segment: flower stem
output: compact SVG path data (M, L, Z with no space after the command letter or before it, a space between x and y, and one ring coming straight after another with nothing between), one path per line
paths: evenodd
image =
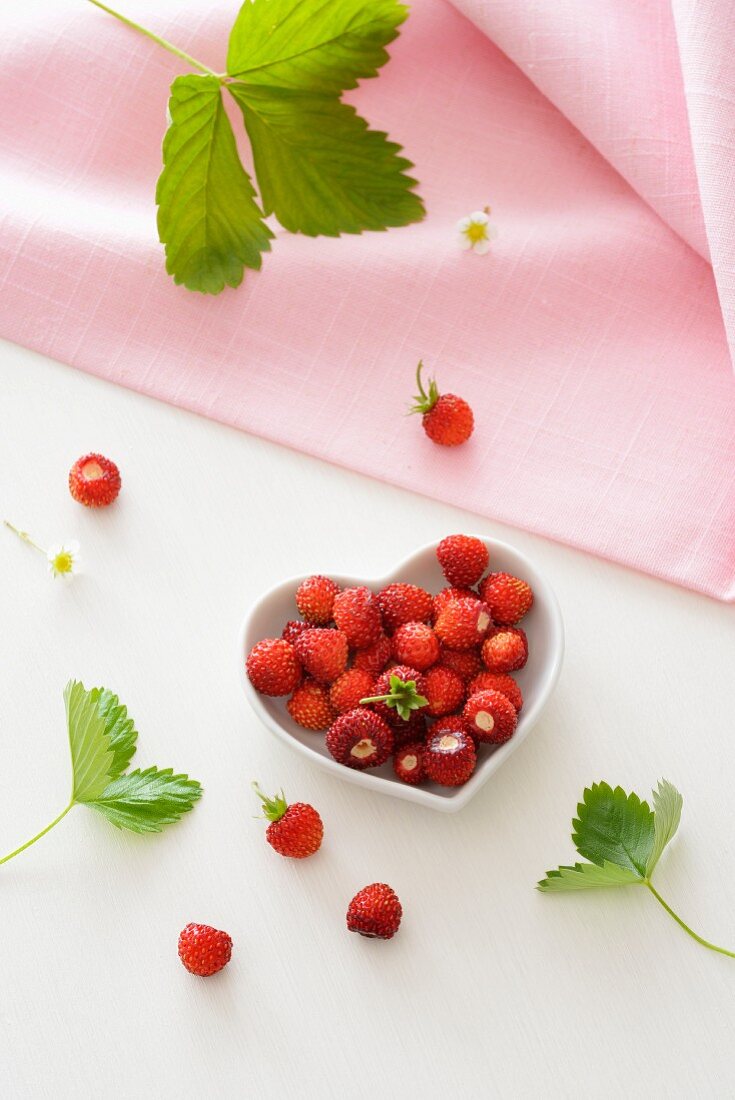
M28 848L47 833L65 817L75 804L73 799L62 812L48 825L32 838L2 858L0 858L0 864L5 863L21 852Z
M89 0L89 2L111 15L127 26L141 33L165 49L183 60L196 69L208 75L216 77L221 83L224 79L223 75L218 74L185 52L181 50L165 39L157 35L116 11L99 0Z
M28 533L19 529L5 519L3 522L6 527L15 533L18 537L45 556L47 552L30 538Z
M666 911L680 926L684 930L696 941L701 945L709 949L735 959L735 952L713 944L700 936L696 933L677 915L656 890L650 881L646 881L647 886L656 899Z

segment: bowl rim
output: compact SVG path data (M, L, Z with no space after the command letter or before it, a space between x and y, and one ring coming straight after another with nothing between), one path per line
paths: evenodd
M238 634L238 660L241 682L246 696L256 715L270 731L293 750L299 752L318 766L341 779L392 797L397 797L444 812L453 813L463 808L498 769L509 755L524 741L538 720L559 679L565 650L565 630L559 602L550 583L526 554L505 541L481 535L473 535L484 543L492 554L493 550L507 553L521 564L533 586L534 596L548 607L556 644L545 673L545 683L539 696L524 712L521 730L489 756L464 785L451 789L452 793L441 795L429 790L390 780L370 772L350 769L297 740L269 712L247 676L245 658L252 644L248 637L251 624L260 609L283 590L293 591L311 573L288 577L267 589L250 607L244 615ZM437 540L421 546L398 562L385 577L360 577L332 572L328 575L341 585L365 584L375 591L394 581L396 575L418 558L436 550Z

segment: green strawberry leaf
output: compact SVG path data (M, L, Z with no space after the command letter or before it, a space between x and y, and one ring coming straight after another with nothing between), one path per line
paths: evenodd
M156 192L159 236L166 249L166 268L176 282L192 290L216 294L226 286L237 287L242 280L244 268L260 269L261 253L270 249L271 230L264 224L251 182L239 159L234 137L222 100L219 80L214 76L186 75L173 80L169 105L171 121L163 142L163 170L159 178Z
M201 797L202 789L199 783L185 775L174 775L171 768L160 770L154 766L143 771L137 770L113 779L97 797L84 800L86 804L101 813L114 825L137 833L160 832L164 825L178 821L182 814L192 809L194 802Z
M120 703L116 695L104 688L93 688L89 694L97 700L98 710L105 723L105 731L109 736L113 759L109 774L110 778L114 778L127 768L136 750L137 733L133 720L128 716L126 707Z
M556 870L547 871L547 876L538 883L538 889L547 892L575 891L593 888L624 886L643 882L635 872L606 861L601 866L591 863L576 863L572 866L561 866Z
M646 876L650 877L665 847L671 840L677 831L681 816L683 801L682 795L678 791L669 781L661 779L657 789L653 791L652 799L654 804L654 843L646 867Z
M654 841L654 816L648 804L632 792L629 796L618 786L614 790L604 781L584 790L583 801L577 806L578 818L573 821L573 841L580 855L601 867L608 861L633 872L641 878L646 878L646 869Z
M360 78L373 77L388 58L385 46L396 38L399 25L407 18L408 8L395 0L336 0L332 2L304 3L298 0L245 0L231 31L227 60L227 72L231 76L245 79L249 83L323 93L337 93L355 86Z
M403 171L411 166L409 161L398 155L401 148L381 132L372 130L353 108L333 98L276 87L252 87L237 82L226 85L240 107L253 150L254 162L264 212L275 213L283 228L311 236L322 235L333 236L404 225L421 219L425 213L422 201L412 190L417 182Z
M105 717L100 713L99 696L94 689L88 692L80 682L69 681L64 691L64 695L73 774L72 801L84 801L98 796L106 786L114 764L114 755Z

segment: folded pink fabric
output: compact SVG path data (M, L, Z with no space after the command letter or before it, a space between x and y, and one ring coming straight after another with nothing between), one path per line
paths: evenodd
M707 13L709 32L676 0L676 20L665 5L460 1L471 21L444 0L417 0L387 68L350 96L368 118L406 145L428 207L427 221L409 228L336 240L300 238L280 231L262 272L215 299L176 288L164 272L153 206L168 83L183 68L175 59L78 0L35 0L12 7L0 45L0 183L4 204L0 251L0 333L92 373L401 486L542 533L724 599L735 600L735 389L723 318L730 322L735 256L729 196L734 137L731 103L714 99L734 69L714 28L730 29L716 0L695 5ZM236 2L126 0L126 11L219 69ZM454 451L436 448L404 413L420 355L447 389L463 394L475 408L477 429L469 444ZM454 222L489 202L501 236L484 258L456 250Z

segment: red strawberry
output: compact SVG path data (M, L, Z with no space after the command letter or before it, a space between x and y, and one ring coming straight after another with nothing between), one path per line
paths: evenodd
M247 673L253 685L260 693L271 696L280 696L289 694L294 691L301 679L301 665L293 645L282 639L267 638L256 644L251 650L246 663Z
M412 584L404 583L393 583L382 590L378 595L378 600L385 628L391 632L404 623L429 621L432 611L432 597L427 591Z
M411 622L400 625L393 636L393 655L402 664L408 665L422 671L435 664L439 657L439 642L431 627L421 622Z
M422 414L423 429L433 442L446 446L454 446L464 443L473 432L474 420L471 408L465 400L453 394L440 395L434 379L429 380L428 394L424 389L421 378L423 363L419 361L416 377L418 392L410 412Z
M421 742L412 742L399 749L394 753L393 766L395 774L401 781L411 785L417 785L423 780L424 776L423 760L424 746Z
M453 650L443 645L440 648L439 664L454 671L466 682L479 674L484 668L480 656L473 650Z
M463 716L470 725L478 741L501 745L510 738L516 729L517 721L517 712L507 696L496 690L485 690L472 695L467 701L463 711Z
M366 937L388 939L392 938L398 930L402 916L402 906L397 896L390 886L380 883L374 883L360 890L350 902L347 912L347 928Z
M306 729L317 731L328 729L335 717L335 713L330 703L329 689L314 679L307 679L297 688L287 704L287 709L293 720L299 725Z
M452 649L467 650L480 644L488 630L492 625L490 615L486 605L475 599L468 598L449 601L439 615L433 628L441 642Z
M350 647L361 649L371 645L377 641L382 632L382 621L377 597L366 587L359 586L345 589L335 597L333 612L336 625L346 636Z
M432 731L440 725L443 732L457 732L469 734L476 749L478 741L474 731L460 713L443 717L432 726Z
M325 625L331 622L333 617L333 608L335 596L340 592L340 586L330 579L321 575L314 575L301 582L296 591L296 604L299 612L306 621L316 626Z
M305 631L310 628L308 623L296 620L289 620L286 624L282 632L282 638L293 644L298 636Z
M427 728L427 720L422 710L416 710L411 712L407 721L402 720L394 721L391 727L394 734L394 749L397 750L410 743L423 742L426 736Z
M329 694L329 698L332 708L338 713L344 713L359 706L361 699L372 694L374 683L374 678L371 673L359 668L353 668L343 673L332 685Z
M428 670L424 676L425 686L424 694L429 702L426 712L433 717L440 717L452 714L462 706L465 698L465 690L463 681L457 674L449 669L439 665Z
M445 538L438 544L436 554L443 572L449 584L458 587L470 587L478 582L488 566L489 552L484 542L476 537L464 535L453 535Z
M262 793L257 783L252 783L253 788L262 802L264 815L270 823L266 831L266 841L282 856L298 859L305 858L313 854L320 848L323 837L323 825L320 815L310 804L300 803L287 804L283 791L271 798Z
M330 683L339 677L346 667L348 655L347 637L340 631L329 628L311 628L297 636L294 646L297 655L308 673L321 682Z
M492 672L503 673L514 671L524 667L528 658L528 643L525 633L522 629L514 627L501 627L491 631L486 638L482 648L482 659L487 669Z
M90 453L78 459L69 471L69 487L72 497L80 503L88 507L103 507L112 503L118 496L121 486L120 473L115 463L100 454Z
M529 611L533 603L533 591L528 583L507 573L498 572L489 574L483 581L480 587L481 596L488 606L495 623L499 625L514 625Z
M480 691L491 690L499 691L507 697L517 712L521 710L523 705L523 699L520 687L511 676L503 673L492 673L488 671L482 671L470 681L467 691L468 697Z
M392 727L401 728L420 707L426 705L425 694L425 681L419 671L409 666L396 665L380 675L375 682L370 694L367 698L373 704L375 712ZM410 738L415 741L416 736Z
M183 965L190 973L204 977L217 973L230 961L232 949L232 941L229 935L208 925L190 923L180 933L178 943L178 953Z
M466 729L457 728L457 723L452 719L438 719L430 731L426 742L423 761L425 772L428 778L444 786L459 786L468 780L474 770L476 762L476 748L472 737Z
M473 599L478 600L477 592L470 588L446 587L433 597L432 604L432 622L435 623L440 613L450 601L460 599Z
M358 707L338 717L328 731L326 739L327 747L335 760L349 767L360 770L378 766L387 760L394 748L394 736L392 730L379 715L364 707Z
M390 639L385 634L381 634L377 641L365 648L358 649L354 656L354 667L370 672L375 676L382 672L392 655L392 647Z

